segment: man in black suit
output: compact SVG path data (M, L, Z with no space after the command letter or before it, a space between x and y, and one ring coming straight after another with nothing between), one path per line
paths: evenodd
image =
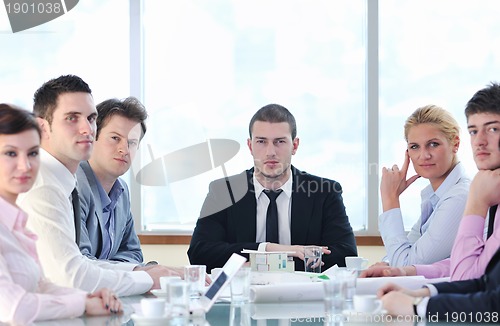
M244 249L264 251L286 251L293 252L296 270L304 270L304 245L323 245L323 270L334 265L345 266L345 256L357 256L355 239L343 203L341 186L338 182L314 176L299 170L291 165L291 158L297 151L299 144L294 116L285 108L276 104L270 104L260 109L252 118L249 125L250 137L247 144L254 159L254 167L238 175L224 178L211 183L191 240L188 256L192 264L205 264L208 270L223 266L232 253L239 253ZM270 212L277 209L277 221L273 222ZM272 201L273 193L276 199Z
M450 282L446 282L428 285L418 290L413 291L405 289L393 284L389 284L383 287L379 291L385 309L392 315L417 315L430 321L442 320L456 322L489 322L500 323L500 248L491 260L486 269L486 273L481 278L469 280Z

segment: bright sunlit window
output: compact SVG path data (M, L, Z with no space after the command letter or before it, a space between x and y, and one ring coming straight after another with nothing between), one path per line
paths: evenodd
M406 144L404 140L403 127L405 120L416 108L429 104L435 104L451 112L461 127L461 142L458 154L469 175L473 176L477 170L473 159L464 111L467 102L475 92L484 87L491 81L500 81L500 43L497 31L500 27L500 22L493 13L498 5L497 1L481 1L481 6L469 1L459 2L450 0L436 1L427 0L423 1L380 0L379 5L380 39L380 97L379 101L380 113L380 158L381 166L390 166L403 163ZM410 227L420 217L420 191L429 184L427 180L419 180L400 196L405 227Z
M144 102L150 115L147 132L131 172L126 175L132 194L132 204L138 230L145 233L191 234L211 181L252 167L252 158L246 145L249 119L258 109L269 103L278 103L288 108L297 118L300 147L292 162L299 169L340 182L348 216L358 234L378 234L376 227L379 210L368 203L379 202L378 174L383 166L402 165L406 146L403 136L403 122L417 107L435 103L452 112L462 128L459 156L471 176L475 173L463 110L468 98L491 81L500 81L500 22L497 16L498 0L484 0L480 2L445 0L438 1L384 0L257 0L253 1L151 0L108 0L104 1L79 1L76 7L54 20L22 32L12 33L5 7L0 7L0 62L1 102L9 102L31 109L33 93L45 81L63 74L77 74L90 84L96 103L112 97L123 98L134 94ZM406 227L410 228L420 214L420 191L427 183L420 179L403 194L401 203ZM216 139L226 140L233 145L231 154L216 164L219 158L212 155L190 154L193 147L209 145ZM171 167L175 157L187 159L186 167L193 166L192 173L180 173ZM370 75L368 65L375 57L378 69L375 75ZM373 138L378 158L372 160L368 154L373 148ZM378 46L368 47L374 33L378 39ZM368 17L376 17L379 25L370 26ZM376 88L374 103L366 95ZM149 172L148 178L137 179L138 174ZM374 112L379 121L367 118Z
M366 213L366 195L364 151L365 109L365 42L364 37L366 10L364 0L316 1L313 6L309 1L299 0L267 1L236 1L226 0L215 3L204 1L144 1L144 101L153 119L149 122L150 130L142 143L142 169L163 167L162 173L155 172L153 180L141 180L142 228L149 231L167 230L191 231L198 217L210 181L224 177L224 167L228 175L236 174L252 167L253 161L246 144L249 122L253 114L265 104L277 103L287 107L297 119L300 146L292 162L298 169L339 181L343 187L343 196L352 225L357 229L364 229ZM239 151L221 167L215 167L207 172L190 175L174 182L167 182L174 170L166 168L173 152L184 151L189 156L189 147L211 139L230 139L239 143ZM189 162L211 160L207 157L184 157Z
M32 100L34 92L46 81L64 74L74 74L83 78L91 87L96 104L110 97L125 97L129 95L129 9L128 2L120 0L111 0L107 1L80 1L75 8L60 17L42 25L20 32L12 33L4 6L0 6L0 42L1 46L0 59L0 100L16 104L31 110L33 105Z

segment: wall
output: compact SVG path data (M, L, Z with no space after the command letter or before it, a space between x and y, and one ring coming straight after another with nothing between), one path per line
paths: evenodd
M188 245L142 245L143 252L145 261L155 260L159 262L160 264L170 266L183 266L189 264L187 253ZM358 255L369 259L370 264L380 261L385 254L384 246L358 246Z

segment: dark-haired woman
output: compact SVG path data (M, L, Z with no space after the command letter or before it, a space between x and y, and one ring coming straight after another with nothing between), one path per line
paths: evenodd
M7 104L0 104L0 322L4 322L24 325L36 321L52 319L77 317L85 313L89 315L103 315L120 312L122 308L121 303L109 290L103 289L91 294L76 289L60 287L44 279L38 259L35 244L37 236L25 228L28 216L16 204L16 200L19 194L28 191L32 186L37 175L40 163L39 153L40 139L40 129L33 115L26 111Z

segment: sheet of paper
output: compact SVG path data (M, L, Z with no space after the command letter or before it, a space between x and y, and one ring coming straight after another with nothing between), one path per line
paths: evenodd
M323 317L325 313L324 303L316 301L309 301L311 302L271 303L255 304L251 305L251 317L256 320L263 319L285 319L288 321L292 318L304 318Z
M323 285L321 281L316 281L308 276L298 273L263 273L262 279L267 279L268 283L261 283L266 285L254 285L259 283L253 283L250 292L251 301L258 303L263 302L287 302L323 300L324 296ZM416 289L420 288L425 284L446 281L446 278L436 279L432 280L426 279L422 276L409 276L405 277L357 278L356 294L375 294L380 287L390 282L411 289ZM266 274L275 274L273 275L264 275Z
M357 278L356 294L376 294L377 290L382 286L388 283L394 283L403 287L411 289L416 289L421 288L425 284L430 282L422 276L406 276L402 277L388 277L366 278Z
M250 300L257 303L266 302L290 302L323 300L324 295L323 284L320 282L302 282L300 283L287 283L263 285L255 285L250 287Z

